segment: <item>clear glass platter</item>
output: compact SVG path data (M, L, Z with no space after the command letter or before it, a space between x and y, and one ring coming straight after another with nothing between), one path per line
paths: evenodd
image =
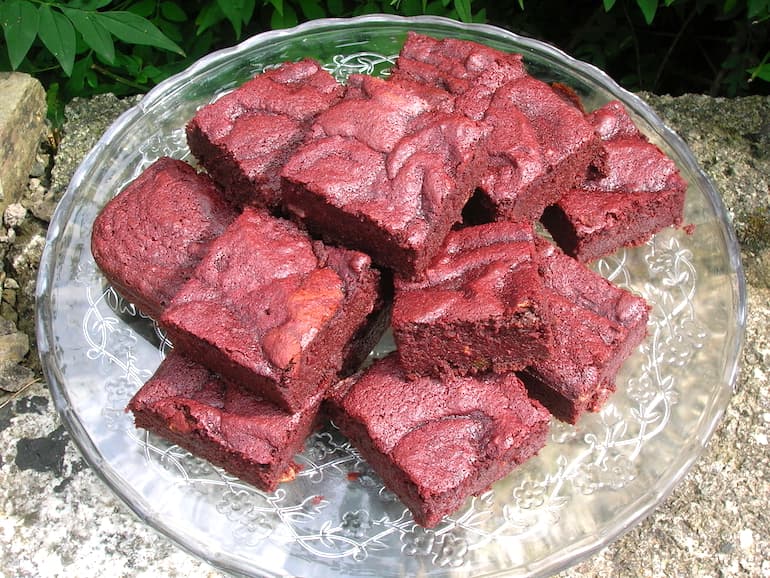
M44 371L60 415L89 464L139 517L192 553L223 570L244 575L425 576L541 575L560 570L606 545L653 510L684 475L709 439L733 392L745 321L745 288L737 243L720 198L686 146L640 99L623 90L602 72L545 44L489 26L461 24L442 18L374 16L347 20L319 20L288 30L260 34L237 46L208 55L186 71L161 84L115 122L79 167L51 222L38 280L38 343ZM391 65L409 29L434 36L470 39L504 50L522 52L531 74L571 85L582 97L589 111L614 98L621 98L647 136L673 157L689 183L685 218L691 230L665 230L644 246L620 252L595 264L603 276L646 297L652 307L648 338L620 370L617 393L600 413L585 416L576 427L555 423L545 450L432 530L421 529L342 436L330 428L312 435L297 462L303 466L296 480L267 495L184 451L134 427L124 405L159 364L169 345L154 324L117 295L97 270L90 251L90 232L95 215L108 200L161 154L190 160L183 128L196 109L271 65L308 56L316 58L341 80L351 73L384 74Z

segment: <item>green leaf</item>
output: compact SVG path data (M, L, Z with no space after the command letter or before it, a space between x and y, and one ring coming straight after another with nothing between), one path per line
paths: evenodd
M39 21L39 14L37 9L30 3L16 0L0 5L0 23L4 32L10 64L14 70L18 68L29 50L38 33Z
M167 1L160 4L160 12L163 18L172 22L183 22L187 20L187 16L183 9L175 2Z
M518 3L521 10L524 11L525 7L524 4L524 0L518 0Z
M758 17L767 11L770 6L770 0L747 0L747 18L752 20Z
M737 4L737 0L725 0L723 6L722 10L723 14L726 14L731 11L735 8Z
M636 0L637 4L641 10L644 16L645 21L649 25L653 22L658 6L658 0Z
M195 22L196 26L196 36L199 36L208 29L214 26L224 19L224 15L216 3L212 3L205 5L196 18Z
M88 11L95 11L106 6L110 4L112 0L69 0L67 8L78 9Z
M616 2L616 0L603 0L603 7L604 5L605 12L609 12L614 6Z
M47 115L54 125L55 126L60 126L63 122L64 115L63 114L64 104L62 100L59 96L60 90L60 86L58 82L53 82L48 88L46 92Z
M242 20L243 0L217 0L217 3L225 16L229 20L232 25L236 35L236 38L240 38L243 23Z
M157 6L156 0L140 0L137 2L131 3L127 8L131 13L136 14L144 18L149 18L155 14Z
M256 4L255 0L244 0L244 7L242 13L242 20L245 25L249 24L254 15L255 5Z
M464 22L472 22L471 0L454 0L454 7L458 14L459 19Z
M73 95L82 94L87 73L93 64L92 54L90 53L85 57L77 60L74 65L72 73L65 84L65 94Z
M113 65L115 58L115 51L112 36L109 31L100 24L96 15L92 12L87 12L82 10L65 7L61 7L64 14L71 21L75 28L81 35L86 44L96 52L102 60Z
M66 76L71 76L77 47L75 30L69 19L59 12L53 10L47 5L40 5L39 11L38 34L45 47L56 57Z
M274 9L274 11L278 13L282 18L284 14L284 5L283 0L268 0L268 3L272 5ZM274 16L270 18L272 19Z
M276 8L271 17L271 28L275 29L288 28L294 26L298 23L297 15L292 6L287 4L283 6L283 14L279 13Z
M167 50L185 56L184 52L180 47L161 32L154 24L142 17L127 11L110 11L106 12L95 13L99 18L99 22L110 32L119 39L130 44L151 46Z
M326 17L327 15L322 6L320 5L319 0L299 0L299 4L303 14L307 19L312 20Z
M327 0L327 8L328 12L331 16L338 17L343 15L345 9L344 5L343 0Z
M765 81L770 82L770 64L764 64L759 66L748 69L747 72L751 74L750 81L758 78Z
M751 75L749 81L753 81L756 77L766 81L770 82L770 63L767 62L770 58L770 52L767 52L761 61L758 66L752 68L747 70Z

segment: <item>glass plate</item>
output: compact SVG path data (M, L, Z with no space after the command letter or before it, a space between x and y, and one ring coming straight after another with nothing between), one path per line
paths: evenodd
M288 30L261 34L235 47L214 53L157 87L115 122L80 166L52 220L38 278L38 342L44 370L59 412L88 462L137 515L184 548L223 570L249 575L422 576L520 575L558 571L610 542L650 512L685 474L713 431L731 395L743 336L745 293L738 247L719 197L685 145L641 100L620 88L602 72L547 45L490 26L461 24L446 19L375 16L346 20L319 20ZM314 434L297 460L303 467L296 480L267 495L156 437L135 429L124 408L130 397L153 372L170 346L152 323L106 285L90 254L90 232L94 218L106 201L162 154L189 159L183 126L196 109L269 66L307 56L318 59L341 80L352 72L381 74L390 67L409 29L434 36L472 39L502 50L522 52L531 72L542 79L563 81L577 90L590 110L615 97L624 102L643 131L676 160L689 183L685 222L694 225L692 232L666 230L642 247L617 253L595 265L605 277L644 296L653 306L648 339L625 364L618 378L619 391L599 414L586 415L575 428L557 422L542 453L431 530L421 529L344 438L331 429Z

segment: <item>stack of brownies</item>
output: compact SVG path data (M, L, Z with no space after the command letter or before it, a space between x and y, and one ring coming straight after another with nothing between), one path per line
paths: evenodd
M410 34L388 79L354 75L342 86L312 60L284 64L261 74L198 112L187 126L188 144L205 173L179 160L161 158L109 202L93 225L92 248L97 264L120 293L158 321L175 347L129 404L137 426L153 431L268 492L295 474L294 457L315 425L329 416L424 526L432 526L538 451L545 442L551 416L573 424L586 411L596 411L613 390L619 366L645 337L648 307L644 300L608 282L583 264L625 246L641 244L662 227L681 224L686 186L672 161L639 132L620 102L587 114L570 88L544 83L528 74L520 57L471 42ZM398 351L360 371L361 364L386 328L391 326ZM535 231L539 220L559 247Z

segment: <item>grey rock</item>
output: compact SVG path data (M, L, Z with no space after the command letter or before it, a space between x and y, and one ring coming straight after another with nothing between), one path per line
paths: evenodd
M65 191L77 168L87 153L91 150L114 120L123 112L138 103L140 97L121 99L111 94L102 94L89 99L76 98L65 107L65 121L62 131L62 137L57 152L51 178L50 192L57 201Z
M27 214L27 209L20 203L13 203L7 206L3 214L3 221L6 227L15 228L21 225Z
M47 223L50 222L51 218L56 207L57 201L54 194L50 191L48 187L44 186L39 178L31 178L28 186L28 190L22 201L32 214L38 219Z
M25 334L17 331L4 335L0 335L0 366L12 364L16 364L22 361L29 351L29 337Z
M16 364L11 364L6 366L0 365L0 391L10 393L17 393L21 391L36 379L34 371L24 365Z
M16 202L21 196L34 162L45 127L46 102L44 89L39 81L28 74L12 72L0 72L0 142L4 143L0 150L0 210L4 210L7 205Z
M30 169L29 174L30 176L39 178L45 176L52 161L51 155L46 153L38 152L35 157L34 163Z

